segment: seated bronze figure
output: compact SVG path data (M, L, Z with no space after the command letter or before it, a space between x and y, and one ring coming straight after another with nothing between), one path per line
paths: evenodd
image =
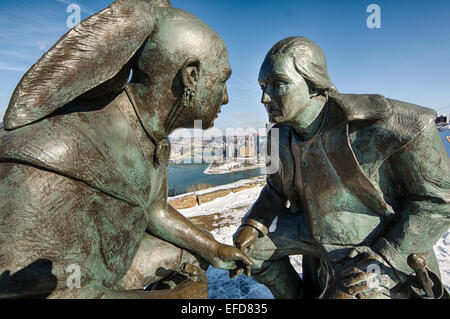
M433 246L450 227L450 161L434 124L435 112L426 108L376 95L339 94L329 78L324 53L315 43L303 37L289 37L277 43L268 53L260 69L259 80L263 93L261 102L265 105L270 121L275 124L269 137L277 130L279 139L271 138L271 143L278 143L279 158L271 158L271 162L279 160L278 171L267 176L267 184L234 235L235 245L247 253L253 262L252 273L255 279L268 287L276 298L407 298L411 297L440 298L448 295L439 279L440 273ZM289 260L289 255L303 255L303 279L299 277ZM237 275L243 272L239 269L230 275ZM277 228L269 233L270 226Z
M209 265L233 270L237 262L249 264L249 260L239 249L219 243L211 235L195 226L167 203L167 170L170 146L166 137L176 128L193 126L195 120L201 120L205 129L212 126L220 107L229 101L225 84L231 73L226 47L220 37L204 23L190 13L173 8L167 0L118 0L109 7L85 20L66 34L28 70L13 93L0 133L0 297L103 298L196 298L208 296L204 270ZM190 278L184 295L178 288L166 291L143 291L145 287L174 273L183 273ZM70 265L80 266L80 287L68 287Z

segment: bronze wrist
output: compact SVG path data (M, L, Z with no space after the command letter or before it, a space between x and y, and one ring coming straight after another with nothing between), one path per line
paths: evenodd
M244 226L249 226L254 228L264 235L265 237L268 233L269 232L267 227L261 223L256 221L256 220L251 219L247 219L243 225Z

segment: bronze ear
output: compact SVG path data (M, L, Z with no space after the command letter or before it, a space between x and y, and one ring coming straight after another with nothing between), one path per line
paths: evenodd
M83 94L116 76L131 59L153 31L156 23L156 16L155 11L157 6L170 6L169 0L118 0L105 9L83 21L67 33L26 72L13 93L4 117L4 128L10 130L23 126L38 120L53 112Z
M195 88L197 84L200 71L200 60L197 58L193 57L188 59L184 62L181 70L183 87L188 88L192 90L195 89Z

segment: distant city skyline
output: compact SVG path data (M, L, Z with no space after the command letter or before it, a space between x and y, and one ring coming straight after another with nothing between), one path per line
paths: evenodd
M450 85L450 23L450 2L446 0L422 1L417 0L379 1L375 0L309 1L230 0L226 1L210 0L171 0L173 6L186 10L198 16L220 34L228 47L233 74L228 83L230 103L224 106L215 123L216 127L222 129L230 127L247 127L262 128L267 121L267 115L260 101L261 93L256 80L260 66L268 50L280 39L294 35L305 36L316 42L323 50L327 58L330 77L341 93L379 93L388 97L432 108L439 114L449 117L450 103L448 92ZM33 2L21 0L11 1L0 0L0 115L2 119L14 88L27 69L68 30L66 22L70 14L65 10L73 2L81 7L81 19L86 18L111 4L111 0L74 1L64 0L45 0ZM373 2L381 8L381 29L369 29L365 21L370 14L366 9Z

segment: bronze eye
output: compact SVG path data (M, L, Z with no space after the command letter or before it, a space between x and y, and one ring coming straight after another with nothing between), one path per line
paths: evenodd
M286 83L280 80L275 80L272 84L272 86L276 88L280 88L282 86L286 84Z

